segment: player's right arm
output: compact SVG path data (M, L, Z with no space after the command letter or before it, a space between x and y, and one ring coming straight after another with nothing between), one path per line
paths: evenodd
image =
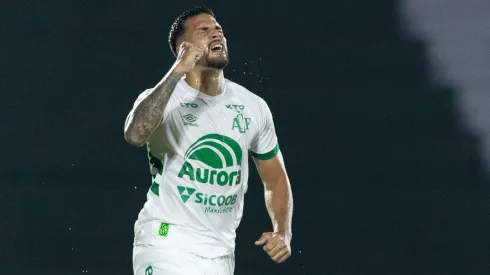
M204 50L191 43L187 42L183 42L180 47L176 62L162 80L139 101L135 103L133 108L128 115L125 123L124 132L124 136L127 142L137 147L143 146L158 127L163 117L164 110L179 80L186 74L193 69L196 63L203 55Z

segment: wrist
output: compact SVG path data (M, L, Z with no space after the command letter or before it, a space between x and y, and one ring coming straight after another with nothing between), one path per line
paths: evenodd
M291 239L292 237L292 233L289 231L276 231L273 233L283 236L284 238Z
M180 76L181 77L185 75L189 72L189 68L185 68L188 66L185 66L180 60L176 61L172 67L171 71L176 74Z
M187 72L186 72L177 66L174 66L171 70L171 74L177 78L179 79L183 77Z

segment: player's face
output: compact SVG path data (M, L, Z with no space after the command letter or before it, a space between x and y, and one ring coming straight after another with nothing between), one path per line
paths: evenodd
M199 62L201 66L217 69L223 69L228 63L228 51L226 41L221 27L217 22L214 17L208 14L201 14L188 18L185 23L186 33L186 40L199 46L202 46L205 50L204 56Z

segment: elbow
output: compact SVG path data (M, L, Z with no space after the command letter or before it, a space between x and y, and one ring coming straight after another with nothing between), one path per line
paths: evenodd
M124 133L124 137L127 142L132 145L138 148L139 148L146 144L146 140L136 133L130 129L126 129Z
M126 120L124 127L124 137L127 142L132 145L138 148L141 147L146 144L146 137L142 137L138 132L132 120L133 118L133 111L131 111L127 117Z

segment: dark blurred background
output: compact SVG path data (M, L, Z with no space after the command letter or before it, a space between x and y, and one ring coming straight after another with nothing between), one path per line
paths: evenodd
M490 274L489 182L479 148L480 136L464 129L456 103L457 87L432 84L426 42L404 34L398 11L399 1L387 0L370 1L332 0L328 1L208 1L204 3L214 10L228 40L231 62L224 75L264 98L274 114L277 132L294 192L293 254L286 264L276 266L254 242L262 232L272 229L263 200L263 188L253 165L243 220L237 234L236 274L324 274L347 275L375 274L404 275L442 274ZM124 120L138 94L157 83L166 73L174 60L167 43L168 30L175 17L184 10L203 3L188 1L34 1L4 1L0 10L1 25L0 76L2 129L0 137L3 155L0 159L1 212L0 274L132 274L132 252L133 224L144 202L151 182L145 150L132 147L123 138Z

